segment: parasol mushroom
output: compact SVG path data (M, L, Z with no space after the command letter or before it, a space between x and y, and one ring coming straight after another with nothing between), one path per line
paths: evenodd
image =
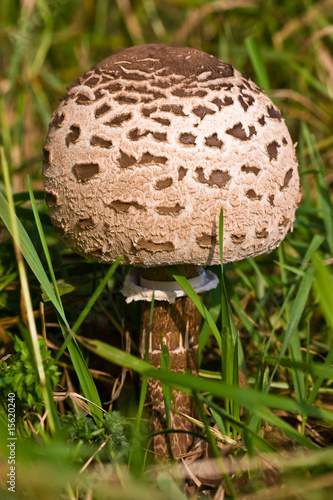
M219 263L218 221L221 208L224 212L224 230L223 253L225 263L269 252L278 246L292 226L300 196L295 148L280 112L261 88L231 66L208 54L191 48L160 45L145 45L126 49L105 59L81 76L70 88L52 117L44 150L43 172L46 198L51 219L66 245L81 255L105 263L112 263L118 255L123 255L125 263L135 266L126 280L123 292L129 300L143 300L142 317L142 346L146 346L152 290L156 301L151 332L149 361L159 367L161 355L161 336L169 351L172 370L198 372L197 352L200 315L192 303L170 280L169 265L179 265L198 293L217 285L216 277L198 267ZM147 394L153 408L154 430L162 430L165 423L161 384L150 381ZM171 443L174 455L179 456L187 452L194 440L190 434L173 434ZM176 406L187 414L193 412L189 396L175 392ZM161 435L155 437L154 448L157 453L168 455L167 439ZM172 427L192 430L191 424L172 411Z

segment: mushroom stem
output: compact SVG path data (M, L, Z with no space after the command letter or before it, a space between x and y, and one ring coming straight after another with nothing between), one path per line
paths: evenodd
M188 296L177 299L174 303L163 301L155 302L151 324L149 342L146 341L149 331L151 304L146 301L142 303L141 330L141 357L145 355L146 346L148 345L148 358L151 365L155 367L161 367L162 341L169 351L171 371L182 372L188 371L193 374L198 375L198 338L201 320L201 315ZM165 433L153 437L153 449L156 455L163 457L169 457L169 444L175 458L186 454L193 444L194 436L188 433L171 433L169 439ZM147 400L151 409L151 421L153 432L163 431L167 428L163 394L161 383L153 379L148 379ZM179 391L173 390L174 400L171 407L171 428L184 430L190 432L194 430L194 426L182 416L175 412L178 410L190 416L194 416L194 405L191 397ZM147 279L166 281L166 277L170 282L170 274L166 268L143 269L142 275ZM197 266L187 266L181 270L188 278L194 277L199 274Z

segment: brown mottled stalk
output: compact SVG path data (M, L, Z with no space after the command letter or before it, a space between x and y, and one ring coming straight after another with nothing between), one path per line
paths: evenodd
M155 302L152 319L149 342L149 363L156 367L161 367L161 338L168 349L170 357L171 371L182 372L188 371L197 376L198 370L198 337L201 319L200 313L188 297L181 297L171 304L165 301ZM161 383L152 379L148 380L147 398L151 411L151 423L153 432L158 432L166 429L166 417ZM170 443L174 457L179 457L186 454L193 444L194 436L188 433L170 433ZM151 306L150 302L142 302L141 334L141 354L144 358L149 330ZM195 416L193 402L191 397L179 391L173 390L176 407L180 411L191 416ZM166 434L159 434L153 438L153 449L157 456L169 457L168 438ZM195 430L193 425L182 416L176 413L172 401L171 420L171 428L184 430L190 432ZM144 276L151 279L156 279L156 269L152 270L147 269ZM166 270L159 273L159 280L165 276ZM167 275L170 281L169 272Z

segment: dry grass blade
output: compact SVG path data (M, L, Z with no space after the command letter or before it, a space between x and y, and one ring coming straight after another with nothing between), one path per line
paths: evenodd
M103 442L99 447L94 453L82 467L79 472L81 474L83 473L99 453L105 446L108 442L111 439L112 435L109 435Z
M142 31L138 20L133 11L131 4L129 0L116 0L119 8L123 15L126 23L127 28L134 45L139 45L144 43L144 36Z
M306 96L294 90L290 89L276 89L271 91L271 95L275 98L280 99L287 99L298 103L302 105L306 109L310 111L315 117L329 124L330 119L330 115L324 111L320 108Z
M68 397L72 400L74 404L78 406L91 416L92 416L91 410L90 409L87 403L91 404L92 405L100 410L105 413L107 411L102 408L85 398L81 395L75 392L67 391L55 391L54 394L54 400L57 401L63 401L67 399Z
M329 35L333 34L333 25L328 25L330 26L325 26L325 27L313 33L304 44L304 49L308 49L311 44L317 40L318 40Z
M210 427L210 431L214 438L222 443L230 445L234 447L235 448L243 447L244 445L237 443L237 441L222 433L215 427ZM204 424L199 420L194 418L178 410L176 412L183 417L194 424L200 429L204 429Z
M187 474L189 478L190 479L194 482L198 489L199 488L202 486L202 483L195 475L191 470L184 459L182 457L181 462L185 470L185 474Z
M127 372L127 368L123 366L120 380L118 376L113 386L112 393L112 395L110 403L110 410L111 408L112 404L119 396L121 392L124 385ZM126 353L130 353L131 341L130 335L128 331L126 333L126 346L125 351Z

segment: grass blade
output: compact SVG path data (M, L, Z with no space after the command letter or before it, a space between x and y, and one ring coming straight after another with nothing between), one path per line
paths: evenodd
M227 491L231 498L236 499L237 497L236 492L234 488L230 477L226 471L226 468L221 456L219 449L214 438L211 433L208 419L201 402L196 392L193 390L193 396L195 403L196 408L198 412L200 420L203 422L208 442L215 456L218 465L220 469L225 482Z
M133 441L129 456L128 468L133 458L133 454L138 443L142 417L147 394L148 384L148 377L142 375L139 403L136 419ZM151 331L152 322L153 314L155 299L155 293L153 289L153 291L150 312L149 326L145 348L144 361L148 363L149 359L149 347ZM137 458L137 452L134 457Z
M322 262L322 259L317 251L313 256L312 260L315 271L315 279L313 283L314 288L319 298L325 318L330 329L330 337L329 341L331 345L328 353L327 353L323 368L329 368L333 362L333 346L332 342L333 330L333 315L332 311L333 297L333 292L332 277L325 268ZM319 390L325 378L333 378L332 375L327 377L323 374L318 376L313 387L310 395L308 399L308 404L313 404L317 396Z
M291 318L286 331L278 360L280 361L283 357L285 353L288 348L292 338L296 331L299 322L304 310L314 277L313 267L311 265L306 272L301 282L294 302L290 314L290 318ZM279 363L277 363L272 372L266 391L270 386L272 382L279 365Z
M211 329L208 323L204 320L199 336L199 347L198 351L199 357L199 366L201 365L202 357L203 350L211 334ZM212 322L213 321L215 325L217 321L220 314L221 306L218 292L214 296L214 300L212 305L209 309L209 313L212 318Z
M171 410L172 390L171 386L166 384L162 384L163 399L164 401L166 420L167 429L171 429ZM170 359L169 352L166 346L163 341L162 334L161 336L161 349L162 347L161 354L161 369L170 373L171 369L171 364ZM174 458L171 443L171 434L167 434L167 439L169 450L170 457L173 462Z
M112 277L115 271L119 265L122 259L120 255L108 270L106 274L99 284L94 292L89 299L87 303L71 329L75 333L76 333L86 317L89 313L94 304L104 289L108 282ZM69 345L72 341L73 337L68 334L65 341L59 350L56 359L58 360Z

